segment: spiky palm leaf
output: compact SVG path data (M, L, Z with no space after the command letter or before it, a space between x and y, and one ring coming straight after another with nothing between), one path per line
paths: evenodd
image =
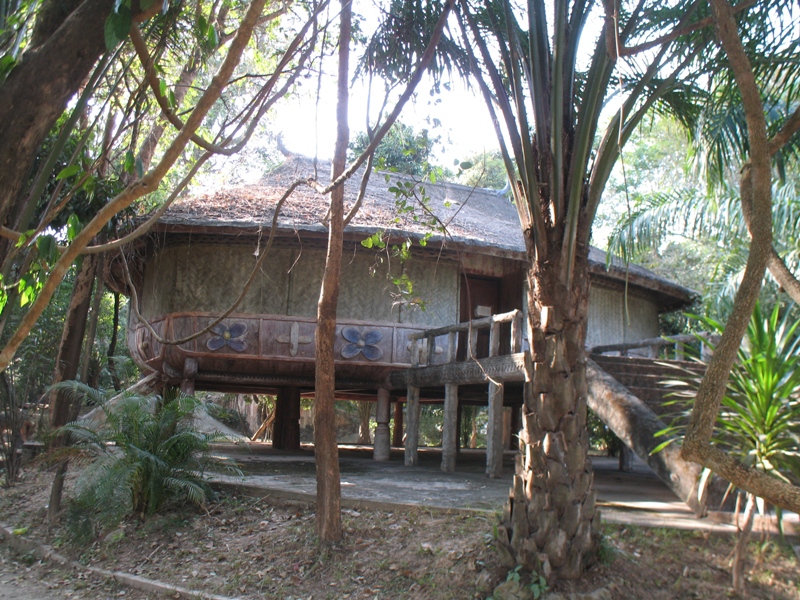
M101 406L106 418L101 426L91 421L80 421L69 424L59 431L69 436L73 446L94 457L93 461L80 475L75 487L75 507L84 515L77 519L78 527L84 529L93 523L106 527L114 525L124 517L133 515L144 518L160 510L167 502L187 502L203 506L211 492L204 478L207 471L222 471L241 474L232 462L209 457L212 442L228 439L221 433L205 434L194 428L191 419L195 411L203 409L202 403L193 397L180 395L174 398L132 396L124 397L112 405L102 395L80 383L72 382L61 385L73 394L90 396ZM88 520L84 517L87 513L93 517Z
M794 476L795 482L800 481L800 322L793 319L791 310L782 310L778 303L768 315L757 304L749 324L745 341L739 351L738 360L731 373L716 425L714 444L739 457L746 464L788 482ZM677 415L682 418L662 433L669 439L657 447L655 452L683 436L685 425L685 419L691 408L700 381L695 377L689 376L671 381L669 385L678 391L673 395L672 404L678 408ZM721 333L724 327L720 322L706 317L698 318L712 332Z

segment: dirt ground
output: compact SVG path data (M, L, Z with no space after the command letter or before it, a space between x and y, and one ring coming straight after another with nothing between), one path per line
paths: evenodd
M343 510L345 540L333 547L320 547L315 540L313 506L259 496L231 495L221 497L204 512L181 507L142 523L131 521L91 544L78 547L69 544L63 527L48 528L44 516L51 475L29 471L15 488L0 491L0 521L11 528L26 528L25 536L56 546L59 552L82 564L127 572L189 588L236 598L323 599L452 599L485 598L506 575L493 548L494 515L488 514L455 514L423 509L401 511ZM578 582L560 582L553 587L557 591L592 591L603 588L620 600L717 599L734 597L729 590L729 559L733 545L732 537L706 532L685 532L620 525L606 525L601 563ZM92 579L80 570L67 571L9 551L6 544L0 543L0 600L72 598L147 598L152 596ZM748 597L781 600L800 599L800 567L791 547L754 537L748 566ZM13 596L15 588L24 592Z

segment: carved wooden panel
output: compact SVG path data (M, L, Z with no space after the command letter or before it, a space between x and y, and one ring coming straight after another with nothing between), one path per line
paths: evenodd
M310 359L314 357L314 337L316 326L314 321L298 320L289 319L285 320L263 319L261 323L261 339L260 343L262 355L273 357L288 356L292 358L303 358Z

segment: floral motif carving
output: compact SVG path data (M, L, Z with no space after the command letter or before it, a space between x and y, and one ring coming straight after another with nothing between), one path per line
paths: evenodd
M348 359L353 358L361 354L369 361L376 361L382 358L383 354L383 350L376 345L381 341L383 336L382 332L378 330L371 330L363 332L359 329L354 327L344 327L341 332L344 339L349 343L344 345L340 352L343 358Z
M247 346L246 342L242 338L248 329L246 323L234 323L229 327L219 323L211 329L213 336L206 343L207 348L212 351L218 350L226 346L237 352L241 352L245 350Z

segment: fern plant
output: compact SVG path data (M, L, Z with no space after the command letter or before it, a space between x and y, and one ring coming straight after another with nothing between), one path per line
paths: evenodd
M100 424L92 420L75 421L59 430L70 438L71 446L64 452L89 463L77 479L68 518L73 535L77 538L87 538L99 528L115 527L126 517L134 516L143 520L157 512L168 504L187 502L202 507L212 494L204 475L210 471L222 471L242 475L234 462L210 457L211 444L216 441L226 441L227 437L220 433L202 433L193 426L191 417L195 411L203 410L203 404L194 397L181 395L169 397L130 395L111 404L101 392L78 382L67 382L58 385L69 393L100 406L104 417Z

